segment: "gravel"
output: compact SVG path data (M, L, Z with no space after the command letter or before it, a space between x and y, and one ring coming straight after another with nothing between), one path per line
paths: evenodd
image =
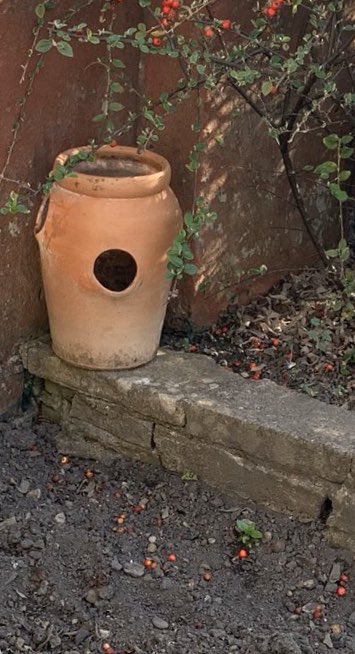
M57 426L43 423L34 425L26 415L10 423L0 424L1 465L0 486L0 653L100 654L108 644L115 654L326 654L332 649L343 654L355 654L354 568L352 555L345 551L331 549L324 540L324 523L301 523L287 515L280 515L245 501L222 496L198 481L188 481L159 467L136 463L123 459L108 468L91 461L71 459L64 464L54 445ZM238 558L239 547L234 527L237 517L251 519L264 534L262 544L243 561ZM343 573L349 574L345 598L335 595ZM93 470L94 478L86 479L86 469Z

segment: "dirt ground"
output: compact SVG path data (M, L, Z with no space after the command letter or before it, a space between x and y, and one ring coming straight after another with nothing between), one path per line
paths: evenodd
M324 541L324 524L295 520L238 500L225 498L198 481L185 481L179 476L157 467L121 460L108 468L89 461L63 459L54 446L55 426L46 423L32 424L31 415L26 415L0 426L1 456L0 573L0 653L7 654L22 652L54 652L60 654L112 653L117 654L233 654L305 654L324 653L332 649L348 654L355 653L354 558L348 553L330 548ZM234 528L236 519L241 517L251 519L264 534L263 543L243 561L237 557L240 549ZM346 592L344 598L336 595L342 573Z
M355 304L345 297L334 277L329 271L309 270L297 275L290 275L280 282L265 296L244 307L232 304L211 329L198 332L165 332L162 343L177 349L201 353L212 357L217 363L254 382L264 378L305 393L312 397L350 409L355 409Z

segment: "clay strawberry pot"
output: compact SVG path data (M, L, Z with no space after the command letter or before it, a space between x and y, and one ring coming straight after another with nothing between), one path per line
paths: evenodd
M80 162L75 169L75 176L65 178L53 186L48 200L43 203L37 218L35 230L40 249L42 271L53 349L59 357L79 367L95 369L116 369L137 367L153 359L158 349L169 294L170 284L166 276L168 250L182 225L182 216L178 202L169 186L171 174L169 163L162 156L149 152L139 154L135 148L104 146L97 151L95 162ZM57 166L79 150L67 150L56 159Z

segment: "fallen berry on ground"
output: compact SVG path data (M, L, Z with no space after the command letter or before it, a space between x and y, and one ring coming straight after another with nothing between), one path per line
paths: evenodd
M336 591L336 595L339 597L344 597L346 595L347 591L343 586L339 586Z

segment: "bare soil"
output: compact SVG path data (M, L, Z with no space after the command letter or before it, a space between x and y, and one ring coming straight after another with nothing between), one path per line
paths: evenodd
M53 445L57 426L33 422L30 413L0 425L1 460L0 491L0 653L34 652L66 654L106 653L111 654L233 654L325 654L330 648L345 654L355 653L355 572L352 554L331 548L324 541L324 522L301 522L243 501L224 497L197 480L185 481L179 476L157 467L122 460L109 467L82 460L63 458ZM244 560L237 558L240 549L234 528L237 517L252 519L264 535L261 545ZM335 594L342 583L346 591L344 598ZM144 568L145 558L154 561L153 567ZM349 575L349 580L340 582L341 574Z

